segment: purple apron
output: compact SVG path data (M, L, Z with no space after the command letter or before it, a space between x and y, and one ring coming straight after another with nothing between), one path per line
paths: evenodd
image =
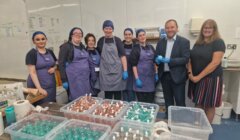
M96 54L90 54L90 64L89 62L90 66L91 74L90 73L91 80L90 78L90 83L93 94L95 95L98 94L94 92L98 92L98 91L94 89L99 89L99 70L100 60L100 56L97 50L95 50Z
M119 91L124 90L126 86L126 82L122 79L122 74L123 70L121 60L118 54L118 52L114 37L113 38L114 42L112 43L105 43L105 37L101 55L100 72L99 76L100 84L100 90L105 91Z
M49 68L50 68L55 65L55 63L54 59L50 53L48 52L45 54L40 54L37 50L37 61L35 66L37 74L38 79L41 86L41 87L47 91L48 95L47 97L41 100L34 104L41 104L45 102L55 102L56 100L56 87L55 74L49 74L48 72ZM27 87L30 88L36 88L32 80L30 75L29 74L27 81Z
M89 56L88 52L84 49L81 50L74 47L74 56L73 60L66 68L66 72L68 79L69 87L70 91L70 95L69 97L70 101L71 101L77 98L86 94L88 94L91 92L90 87L90 71L89 60Z
M130 59L129 61L130 57L130 54L132 50L132 48L125 48L125 51L127 59L127 64L128 68L127 66L128 72L128 77L127 81L126 90L128 90L132 91L133 89L134 76L132 75L134 75L133 72L132 65L130 63Z
M141 48L140 56L137 67L138 75L143 84L142 88L138 88L134 83L134 91L141 92L154 92L155 90L155 79L154 75L155 75L154 61L154 51L153 53L152 49L146 50Z

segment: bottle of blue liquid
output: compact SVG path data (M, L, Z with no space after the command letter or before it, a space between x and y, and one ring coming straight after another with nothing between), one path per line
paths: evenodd
M166 38L167 35L164 28L159 28L160 38Z
M14 110L14 107L12 106L10 106L5 109L5 113L6 117L7 125L11 125L12 123L16 122L16 118Z

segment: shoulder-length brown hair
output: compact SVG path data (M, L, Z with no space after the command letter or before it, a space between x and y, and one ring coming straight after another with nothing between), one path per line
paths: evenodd
M212 42L216 40L221 38L219 33L218 28L216 21L213 20L213 19L209 19L205 21L202 26L201 29L199 36L195 44L198 45L207 44ZM204 41L203 30L206 25L207 25L213 28L213 33L209 40L206 41L205 39Z

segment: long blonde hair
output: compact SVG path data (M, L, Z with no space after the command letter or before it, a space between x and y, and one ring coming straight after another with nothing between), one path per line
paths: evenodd
M195 44L197 45L201 45L210 43L216 40L221 38L219 33L218 28L216 21L212 19L209 19L205 21L202 26L201 29L199 36ZM203 31L203 30L206 25L208 25L213 28L213 33L209 40L207 41L204 40Z

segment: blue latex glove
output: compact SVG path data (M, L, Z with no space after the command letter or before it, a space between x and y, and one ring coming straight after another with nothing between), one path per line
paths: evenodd
M165 63L169 63L170 62L170 58L163 58L162 62Z
M123 81L124 79L125 81L128 77L128 72L126 71L125 70L122 74Z
M158 55L155 59L155 61L158 65L162 62L163 58L161 55Z
M159 80L158 73L155 73L155 82L157 82Z
M142 82L139 78L137 79L136 80L136 85L138 88L142 88Z
M68 82L64 82L62 85L64 89L68 90L69 86Z

